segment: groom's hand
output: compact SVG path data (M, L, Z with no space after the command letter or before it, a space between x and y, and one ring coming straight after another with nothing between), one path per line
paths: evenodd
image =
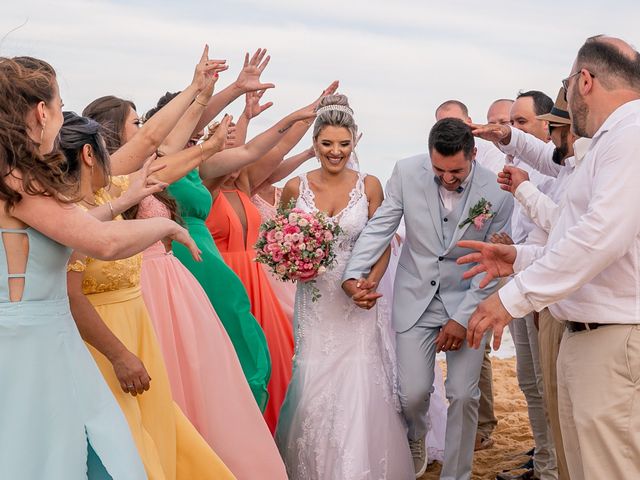
M451 318L441 330L435 341L438 354L441 350L445 352L458 350L462 347L466 334L466 328Z
M358 307L365 309L369 309L374 306L378 298L382 297L382 294L375 292L378 283L362 278L358 280L350 279L343 282L342 287L345 292L354 302Z

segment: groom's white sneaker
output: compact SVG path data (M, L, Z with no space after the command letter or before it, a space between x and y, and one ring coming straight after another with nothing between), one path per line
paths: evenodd
M425 443L425 439L423 438L419 440L409 440L409 444L411 453L413 459L415 474L416 479L420 478L425 472L427 467L428 460L426 452Z

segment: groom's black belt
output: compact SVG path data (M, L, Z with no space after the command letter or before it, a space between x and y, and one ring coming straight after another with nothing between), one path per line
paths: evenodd
M607 326L613 324L589 323L567 321L566 324L567 329L571 332L577 332L594 330L598 328Z

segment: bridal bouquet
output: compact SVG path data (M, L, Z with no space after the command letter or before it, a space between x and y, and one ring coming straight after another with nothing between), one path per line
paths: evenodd
M274 275L283 281L300 281L313 283L316 277L332 267L335 260L335 254L334 250L335 240L341 231L340 227L329 220L325 213L320 212L313 214L294 207L293 199L288 206L279 208L274 219L265 221L261 226L258 240L255 245L257 261L268 266ZM320 296L319 290L314 286L312 297L313 301L317 301Z

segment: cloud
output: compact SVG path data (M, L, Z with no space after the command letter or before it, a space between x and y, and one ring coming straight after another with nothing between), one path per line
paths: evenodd
M421 1L351 1L325 0L320 3L281 0L208 2L61 0L54 3L39 1L12 2L4 6L0 26L0 36L29 18L27 25L7 37L0 47L1 55L29 54L49 60L59 72L62 93L67 107L78 111L98 95L113 94L134 100L142 113L166 91L186 87L205 41L212 45L213 56L227 58L232 68L221 79L222 85L236 77L245 50L268 47L273 58L263 78L278 85L267 97L276 104L254 122L249 133L255 133L289 112L313 100L331 80L340 79L342 92L348 94L364 137L358 149L363 169L386 179L395 160L424 150L428 131L434 120L434 108L446 99L457 98L468 104L474 121L484 121L486 109L494 98L514 96L519 89L541 89L554 98L562 78L568 74L576 50L586 37L606 30L634 42L639 8L632 2L619 2L617 10L600 2L581 2L581 8L548 0L517 3L502 1L481 4L458 1L438 5ZM233 113L240 113L242 102L228 109ZM307 138L299 148L305 148L311 141Z

